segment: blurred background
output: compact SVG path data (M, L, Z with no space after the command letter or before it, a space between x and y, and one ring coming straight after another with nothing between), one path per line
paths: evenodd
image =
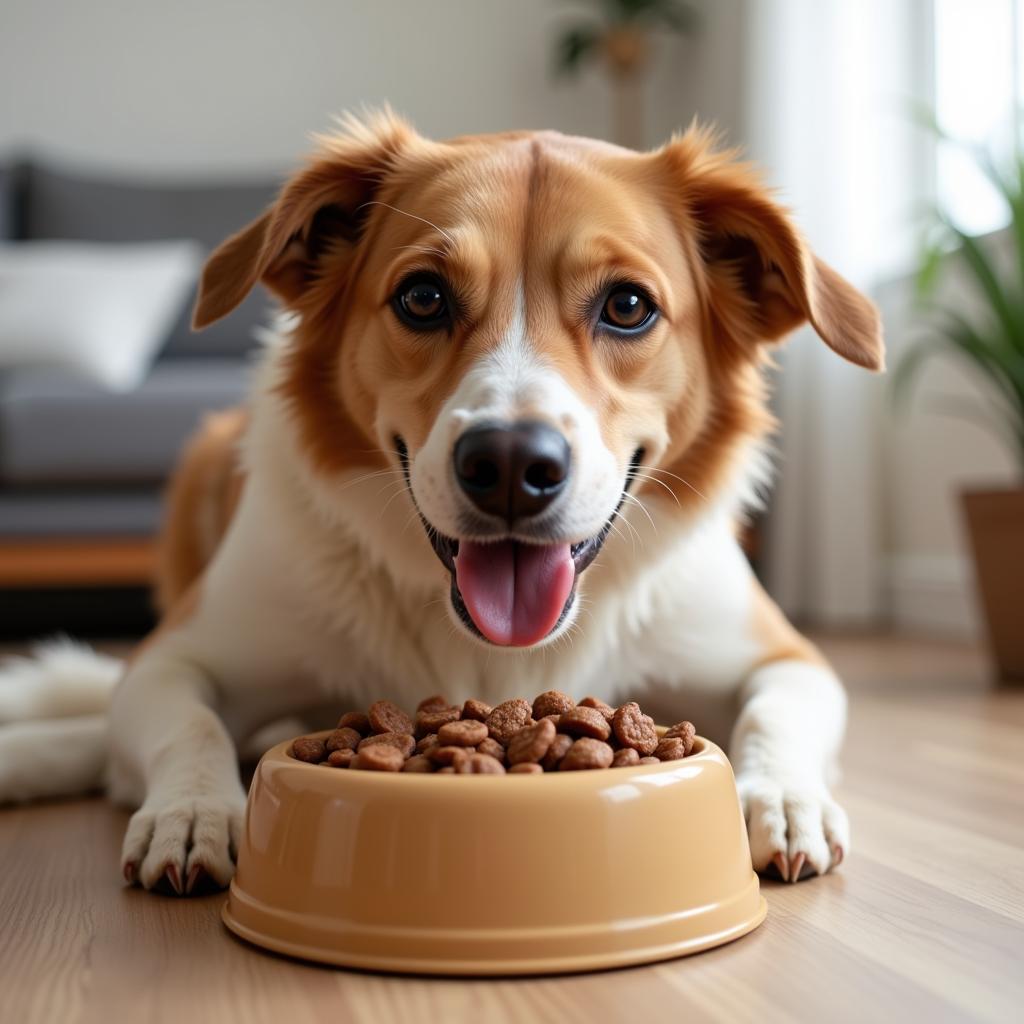
M432 1L239 0L2 0L0 15L0 629L9 641L57 629L119 637L145 628L161 489L182 441L206 412L241 400L256 327L267 319L268 299L259 294L203 336L188 333L187 315L204 252L254 216L336 112L386 101L436 137L514 128L550 128L652 147L699 117L761 165L820 255L878 301L885 316L893 375L874 378L841 362L807 332L797 334L780 358L778 484L751 537L751 554L771 591L794 618L819 630L950 638L991 646L1004 675L1024 675L1021 605L1024 570L1024 222L1016 110L1024 82L1022 0L436 0Z

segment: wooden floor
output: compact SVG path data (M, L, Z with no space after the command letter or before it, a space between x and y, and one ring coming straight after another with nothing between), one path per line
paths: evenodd
M444 1022L749 1021L1020 1021L1024 1014L1024 693L991 691L978 653L959 646L877 638L822 640L850 684L852 703L845 779L838 793L853 821L853 851L837 874L793 886L765 881L769 918L759 930L727 947L661 965L584 976L508 981L419 980L319 968L264 954L232 938L218 922L222 895L186 902L125 889L116 864L125 815L94 799L0 811L0 1020L14 1022L234 1022L278 1024L414 1021Z

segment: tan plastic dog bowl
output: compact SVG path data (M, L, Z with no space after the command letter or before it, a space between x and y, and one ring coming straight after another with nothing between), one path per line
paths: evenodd
M683 760L625 768L530 775L431 775L335 769L301 762L288 755L289 742L276 745L261 759L250 790L245 831L223 918L228 928L244 939L277 952L334 965L423 974L498 975L552 973L610 968L666 959L710 948L744 935L761 923L767 910L752 868L744 822L729 761L718 747L698 737L693 754Z

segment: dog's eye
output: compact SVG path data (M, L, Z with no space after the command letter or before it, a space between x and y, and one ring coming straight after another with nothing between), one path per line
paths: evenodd
M601 310L600 323L622 332L634 332L645 326L653 317L656 311L654 305L642 290L633 285L616 286L608 295Z
M444 288L438 280L429 276L422 276L404 281L397 290L392 303L399 318L410 327L420 330L432 330L444 325L450 316Z

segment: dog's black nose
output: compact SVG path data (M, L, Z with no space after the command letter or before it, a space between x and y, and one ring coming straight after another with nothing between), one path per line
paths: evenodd
M562 434L543 423L523 422L504 426L491 424L473 428L460 437L454 448L454 469L461 488L479 509L510 522L541 513L565 487L570 468L570 448Z

